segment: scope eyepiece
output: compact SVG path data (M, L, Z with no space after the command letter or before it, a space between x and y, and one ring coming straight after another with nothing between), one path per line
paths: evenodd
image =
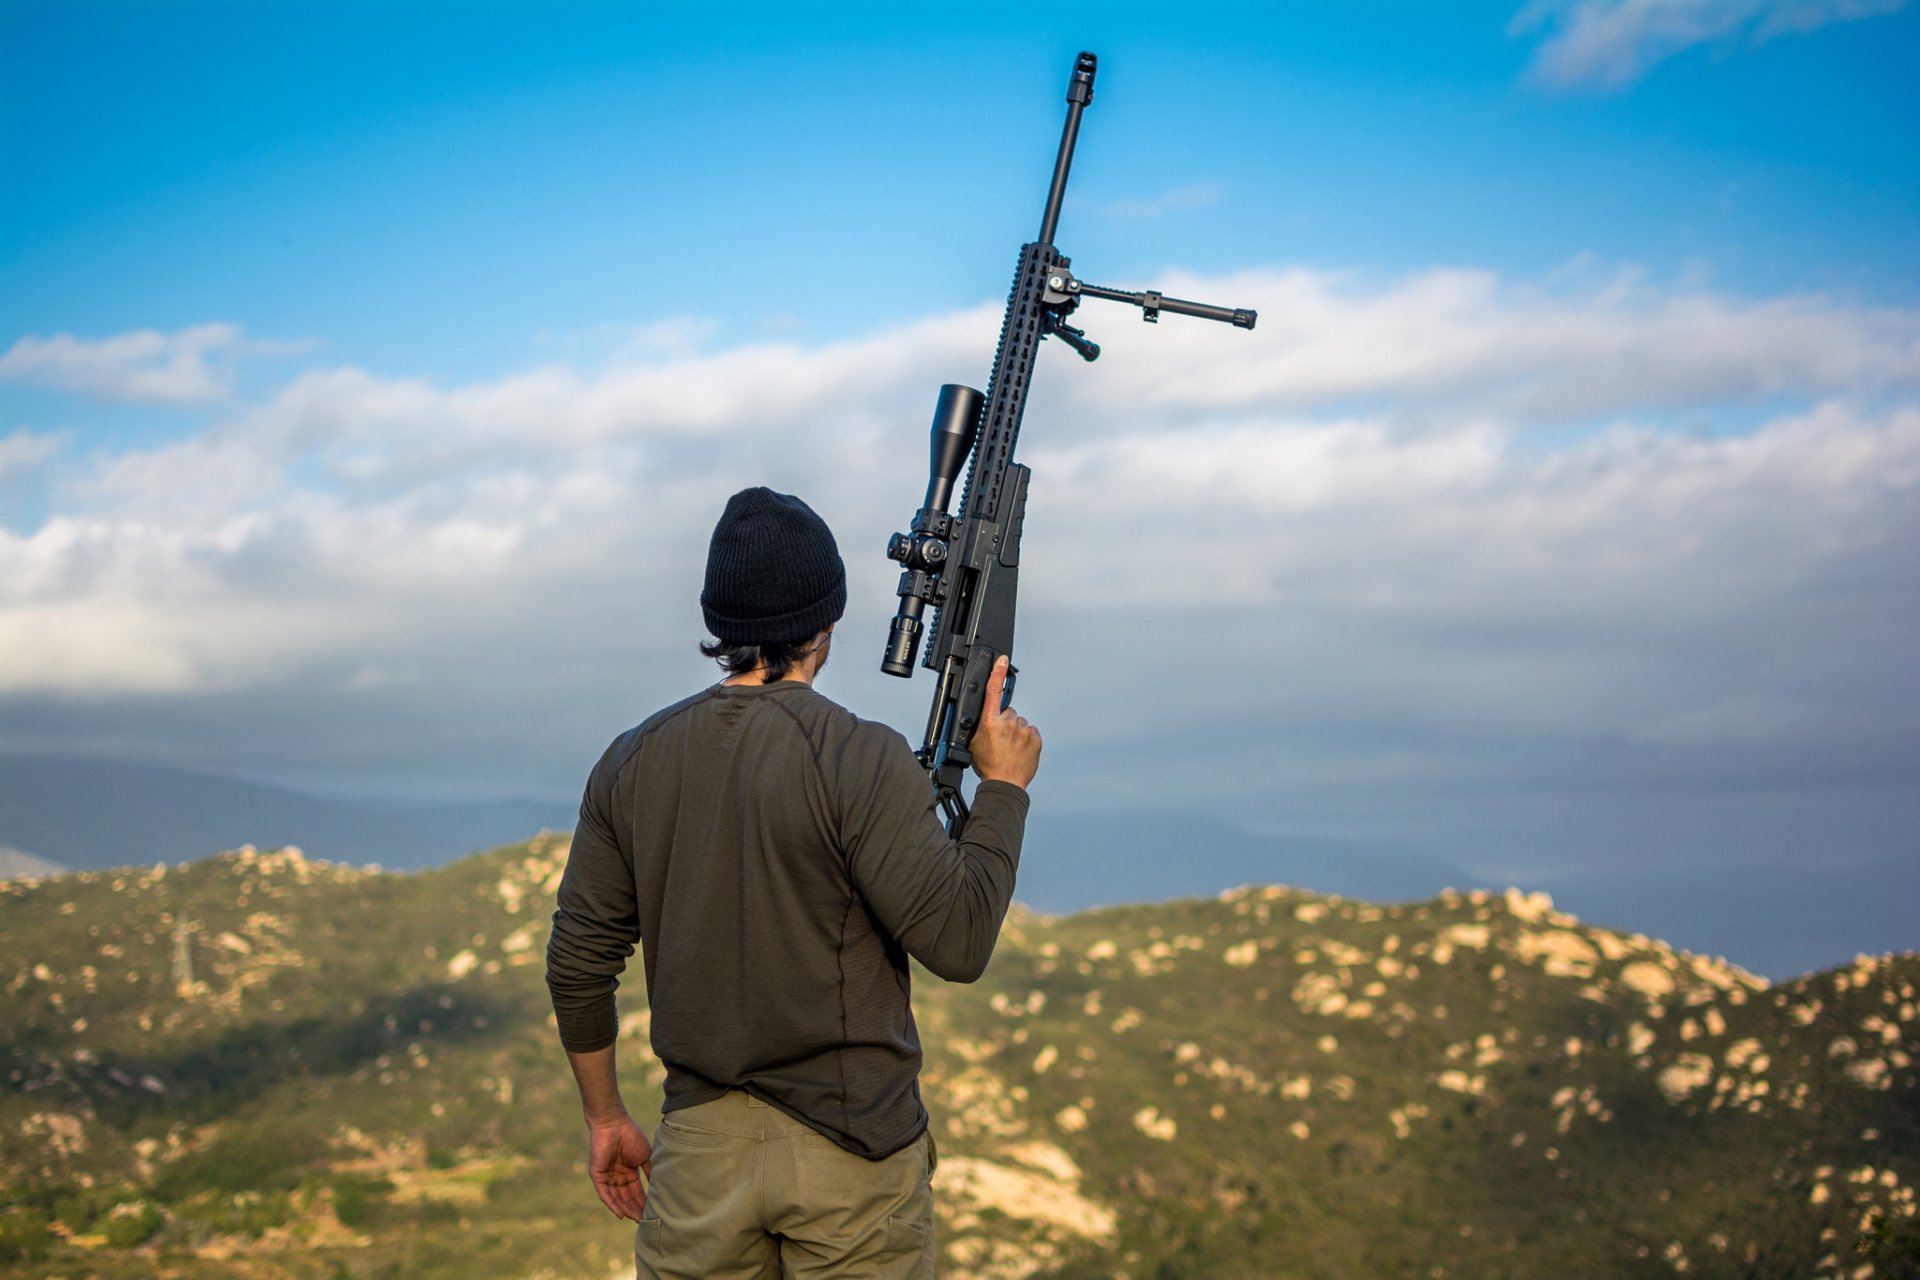
M883 673L896 677L911 678L912 664L918 648L923 626L921 619L901 614L892 620L885 654L881 666Z

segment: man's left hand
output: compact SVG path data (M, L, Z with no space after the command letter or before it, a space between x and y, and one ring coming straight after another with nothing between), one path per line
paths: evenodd
M600 1123L589 1123L589 1174L602 1201L615 1216L636 1221L641 1218L647 1199L646 1187L640 1174L651 1176L652 1152L649 1140L629 1116L622 1115L619 1119Z

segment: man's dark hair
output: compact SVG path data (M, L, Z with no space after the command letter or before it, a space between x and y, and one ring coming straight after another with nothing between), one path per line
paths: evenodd
M703 656L717 660L728 676L744 674L765 667L764 681L771 683L784 679L795 665L812 651L818 637L808 637L801 640L755 645L712 640L702 642L699 647Z

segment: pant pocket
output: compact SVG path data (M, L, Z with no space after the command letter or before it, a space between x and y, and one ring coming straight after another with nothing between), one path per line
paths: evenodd
M691 1126L675 1119L673 1113L665 1114L656 1130L655 1143L669 1138L674 1144L687 1148L714 1149L725 1147L737 1141L733 1136L722 1132Z
M887 1253L892 1254L910 1254L930 1249L934 1239L932 1224L913 1217L896 1216L887 1218Z
M637 1280L652 1280L659 1275L658 1267L667 1254L664 1223L655 1218L643 1217L636 1225L634 1252Z

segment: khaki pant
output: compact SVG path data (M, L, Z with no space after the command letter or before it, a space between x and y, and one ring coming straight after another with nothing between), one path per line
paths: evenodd
M665 1114L656 1132L647 1204L636 1237L637 1280L828 1280L928 1280L936 1274L931 1178L937 1158L930 1132L890 1157L875 1162L851 1153L776 1108L737 1090L716 1100Z

